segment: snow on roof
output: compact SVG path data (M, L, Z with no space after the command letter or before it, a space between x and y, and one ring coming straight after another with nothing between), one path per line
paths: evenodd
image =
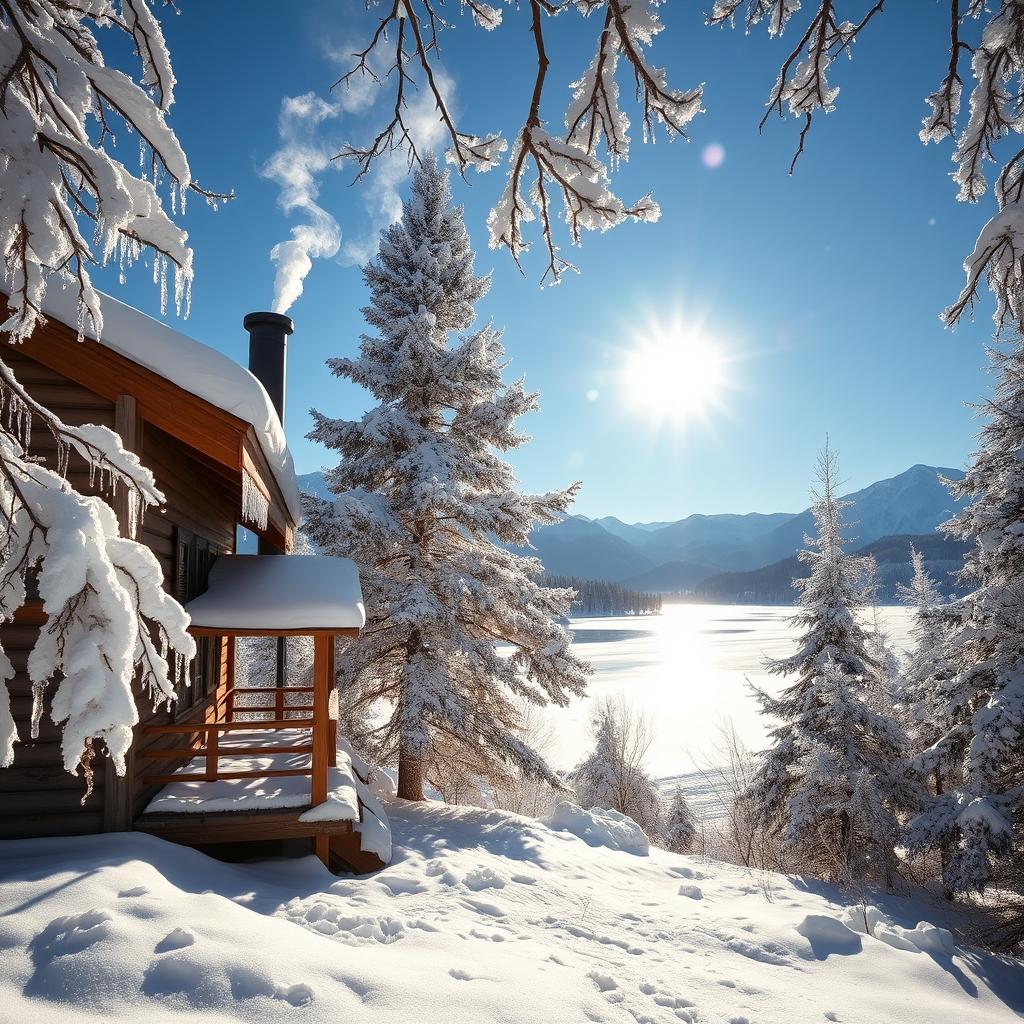
M319 555L222 555L216 560L210 573L207 591L185 605L194 626L230 630L336 630L363 627L365 614L356 566L350 559Z
M154 372L192 394L252 425L294 522L300 519L300 503L293 462L279 418L262 384L246 369L224 354L185 335L104 293L100 293L103 322L101 337L96 339L87 316L85 334L133 362ZM75 328L78 322L77 291L72 287L61 288L59 281L50 281L42 308L46 315Z

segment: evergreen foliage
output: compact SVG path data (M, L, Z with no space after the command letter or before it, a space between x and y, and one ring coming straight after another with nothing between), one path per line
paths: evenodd
M944 854L944 880L949 892L985 889L1001 868L1022 877L1021 855L1017 850L1024 826L1024 521L1024 345L1019 339L1008 349L989 353L998 379L994 398L984 405L989 417L981 432L981 444L963 480L950 485L954 495L973 498L971 505L943 527L948 534L973 542L961 576L974 590L941 611L948 629L949 665L921 700L940 735L918 758L923 769L945 774L947 783L909 827L908 842L916 850L938 849Z
M416 171L401 220L382 233L379 254L363 271L372 298L362 312L374 332L363 336L358 357L331 359L328 364L335 375L366 387L377 403L359 420L334 419L315 410L311 438L340 454L340 464L325 476L334 501L304 496L309 536L325 553L351 556L359 567L368 619L360 638L339 656L338 667L351 707L367 709L381 700L389 713L369 741L378 760L399 762L399 796L422 800L422 784L435 758L472 765L474 773L505 777L508 765L560 785L547 763L519 737L516 698L563 705L584 690L587 667L570 650L570 637L557 621L568 614L571 592L542 585L540 561L511 553L506 546L526 544L533 526L555 522L571 503L577 487L541 495L523 494L501 453L525 443L514 421L537 406L537 396L526 391L522 381L502 382L506 362L498 331L489 323L472 330L475 303L487 293L490 278L476 276L461 208L453 208L447 174L429 157ZM512 647L510 658L498 653L498 644Z
M697 834L697 822L692 809L681 787L676 785L671 801L664 813L661 828L662 840L666 849L678 853L690 853Z
M608 580L588 580L573 576L547 575L544 583L551 587L576 591L572 603L572 614L584 616L612 616L658 614L662 608L662 595L630 589Z
M904 760L906 738L892 715L873 707L871 679L879 672L869 653L871 638L856 616L865 609L864 565L843 551L843 503L835 494L837 459L827 446L818 463L819 486L812 507L818 533L799 556L811 569L810 577L794 580L802 606L792 621L801 631L796 654L766 663L771 673L794 678L777 697L755 690L762 712L779 723L769 732L774 745L763 754L743 801L749 806L752 825L780 835L805 870L839 880L892 877L899 831L898 813L917 803L915 781Z

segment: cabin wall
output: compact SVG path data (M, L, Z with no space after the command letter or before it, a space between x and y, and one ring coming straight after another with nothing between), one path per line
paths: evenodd
M47 698L37 740L30 740L31 686L25 672L27 657L37 634L37 626L19 623L0 626L0 641L14 664L16 676L8 685L20 739L12 766L0 770L0 838L82 834L120 827L141 811L153 794L142 785L143 775L172 770L174 762L154 762L138 755L156 745L182 746L186 737L151 737L141 732L145 726L167 723L183 711L154 710L147 695L137 694L140 719L125 781L115 779L102 758L97 758L92 794L83 804L84 780L65 772L60 749L60 732L50 719ZM233 493L232 482L198 457L194 450L149 423L137 423L136 449L167 499L166 507L146 512L140 539L153 550L163 570L166 590L177 598L176 534L181 528L202 537L218 552L233 552L239 496ZM69 424L97 423L115 429L115 404L30 359L31 342L23 349L5 351L4 357L28 392ZM30 450L55 469L56 446L45 428L36 423ZM73 454L69 466L70 483L83 493L97 493L90 486L88 467ZM219 654L219 675L226 673L226 657Z

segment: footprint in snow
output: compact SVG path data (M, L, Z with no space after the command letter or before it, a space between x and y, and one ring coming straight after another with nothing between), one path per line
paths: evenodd
M154 947L154 953L159 954L180 949L193 945L195 941L195 937L193 933L187 929L178 926L170 932Z
M701 889L695 885L684 884L680 886L678 891L679 895L687 897L694 900L701 900L703 897L703 893Z
M684 866L678 866L670 869L669 873L682 878L700 881L705 880L707 876L699 870Z
M426 891L426 887L417 879L398 876L378 877L374 881L388 889L393 896L418 894Z
M463 883L467 888L478 892L489 888L502 889L507 885L505 878L497 872L490 868L485 867L474 871L466 876Z
M498 918L506 916L504 911L495 904L480 900L466 898L461 901L466 908L487 916Z
M453 968L448 971L448 973L453 979L463 981L471 981L476 979L467 972L461 969Z
M145 885L140 885L135 887L123 890L118 893L119 898L135 898L147 895L149 894L149 890Z

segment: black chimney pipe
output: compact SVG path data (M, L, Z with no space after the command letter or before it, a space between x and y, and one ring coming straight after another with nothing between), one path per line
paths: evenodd
M283 425L285 404L287 338L294 332L294 324L288 316L272 312L251 312L244 317L243 324L250 336L249 357L249 370L264 386Z
M249 358L249 370L264 386L283 426L285 407L287 338L294 332L294 324L288 316L273 312L251 312L244 317L243 325L250 335ZM278 637L276 647L276 675L275 684L279 689L287 685L287 650L285 637ZM258 554L281 554L261 536L258 541Z

